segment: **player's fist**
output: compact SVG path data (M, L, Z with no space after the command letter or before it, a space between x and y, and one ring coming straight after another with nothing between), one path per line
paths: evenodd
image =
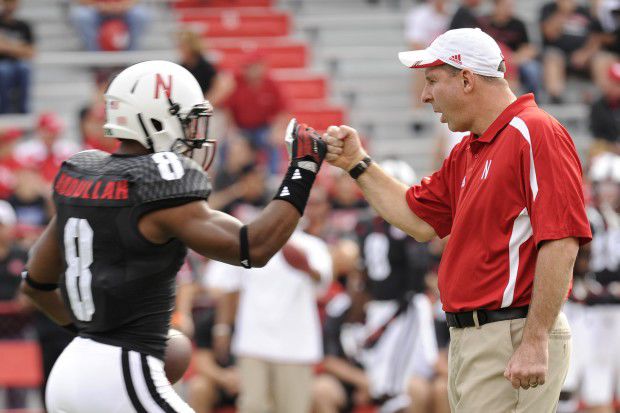
M330 126L327 131L323 136L323 140L327 143L327 151L326 160L331 164L348 172L367 156L366 152L362 148L360 139L357 130L345 125L339 126Z
M322 140L320 135L312 128L305 124L300 124L293 118L289 123L286 131L285 140L292 165L301 168L317 173L327 152L326 144Z

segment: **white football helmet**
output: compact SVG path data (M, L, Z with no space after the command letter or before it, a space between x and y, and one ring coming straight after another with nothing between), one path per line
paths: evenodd
M215 140L208 139L208 122L213 113L212 105L205 99L198 83L191 73L181 66L168 61L145 61L126 68L113 79L105 94L106 106L106 122L104 126L104 135L113 138L134 140L154 152L173 151L191 158L208 170L215 154Z

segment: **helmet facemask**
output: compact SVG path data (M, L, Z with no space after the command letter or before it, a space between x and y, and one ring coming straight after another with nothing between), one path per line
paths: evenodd
M180 123L183 134L183 138L179 138L174 141L171 150L190 158L203 167L205 171L209 168L216 154L216 140L208 138L208 132L209 120L213 113L213 109L209 102L205 101L206 102L193 106L185 116L179 112L179 105L174 103L169 98L170 106L170 113L176 116Z

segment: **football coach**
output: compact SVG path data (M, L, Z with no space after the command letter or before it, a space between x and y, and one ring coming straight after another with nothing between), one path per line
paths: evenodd
M571 138L560 123L537 106L532 93L516 98L504 78L506 66L498 44L480 29L456 29L439 36L427 49L399 53L400 60L406 67L425 70L425 85L421 98L437 112L452 131L471 132L452 151L439 170L410 188L390 177L371 159L362 147L357 132L349 126L331 126L323 137L328 143L328 162L351 173L370 203L382 217L420 241L450 235L439 269L440 296L450 329L449 370L449 400L453 413L555 412L561 388L568 369L571 341L570 329L561 308L570 287L573 268L579 245L591 241L591 233L585 210L580 162Z

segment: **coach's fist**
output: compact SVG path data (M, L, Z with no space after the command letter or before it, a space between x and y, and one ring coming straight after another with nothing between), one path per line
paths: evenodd
M339 126L330 126L327 131L323 136L323 141L327 142L327 154L325 159L331 164L348 172L367 156L366 152L362 148L359 136L356 130L345 125Z

